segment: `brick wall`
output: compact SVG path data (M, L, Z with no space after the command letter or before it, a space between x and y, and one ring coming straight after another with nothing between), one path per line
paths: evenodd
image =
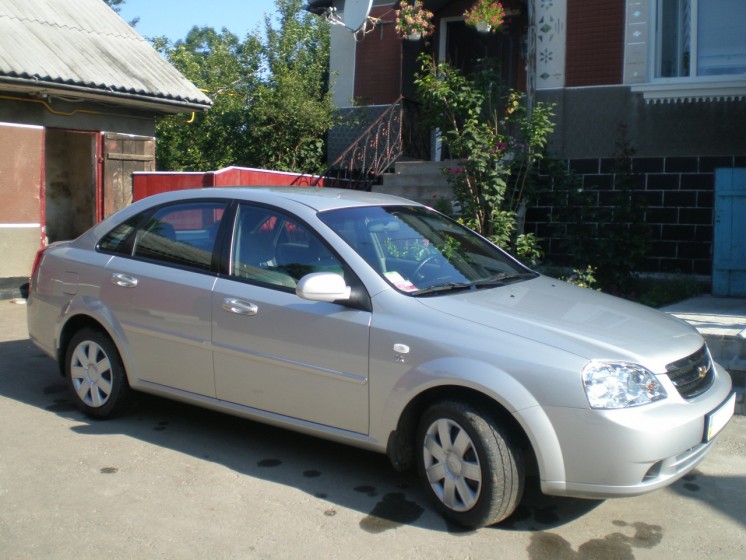
M355 78L354 85L354 96L366 104L376 105L393 103L399 96L401 91L402 67L402 42L396 34L394 26L394 17L391 5L371 10L371 16L381 18L384 22L362 38L356 44Z
M566 57L566 87L621 84L623 77L625 2L621 0L568 0L567 10Z
M634 191L644 202L644 221L652 229L650 252L646 260L644 272L712 275L712 261L714 189L714 169L720 167L746 167L746 156L726 156L722 157L681 157L633 158L631 177ZM539 195L534 205L529 209L526 222L526 231L535 233L542 238L548 260L562 265L577 262L577 255L562 254L562 226L552 225L554 217L562 213L551 204L556 204L556 193L545 192ZM613 171L615 163L612 158L567 160L563 164L577 175L584 190L601 210L608 205L617 186L618 177Z

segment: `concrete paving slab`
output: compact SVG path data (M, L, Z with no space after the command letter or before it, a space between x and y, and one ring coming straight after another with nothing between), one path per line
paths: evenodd
M662 311L672 314L690 323L702 333L708 335L746 338L746 299L736 298L720 298L707 295L702 295L662 308Z

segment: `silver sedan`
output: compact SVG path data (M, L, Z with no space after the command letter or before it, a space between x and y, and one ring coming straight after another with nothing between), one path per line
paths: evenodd
M472 528L496 523L508 517L520 502L527 472L537 474L545 494L597 498L640 494L668 485L694 468L705 456L733 413L735 400L729 375L713 361L701 336L690 326L657 311L537 274L473 232L429 208L401 198L359 192L308 188L218 188L165 193L133 204L72 241L57 243L39 252L33 269L28 306L28 326L33 342L57 360L77 406L92 417L107 418L124 412L138 390L385 453L397 469L416 467L427 493L443 516Z

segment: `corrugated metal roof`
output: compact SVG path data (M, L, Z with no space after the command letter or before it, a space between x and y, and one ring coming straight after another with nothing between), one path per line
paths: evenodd
M190 110L209 107L211 100L155 51L153 47L101 0L0 0L0 89L4 82L38 88L48 84L50 90L56 87L145 101L168 106L171 111L176 107Z

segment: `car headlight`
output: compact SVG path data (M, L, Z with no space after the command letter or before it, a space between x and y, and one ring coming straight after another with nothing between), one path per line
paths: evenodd
M647 404L667 397L667 393L653 373L638 364L623 362L590 361L583 369L582 378L587 398L591 407L598 409L619 409Z

